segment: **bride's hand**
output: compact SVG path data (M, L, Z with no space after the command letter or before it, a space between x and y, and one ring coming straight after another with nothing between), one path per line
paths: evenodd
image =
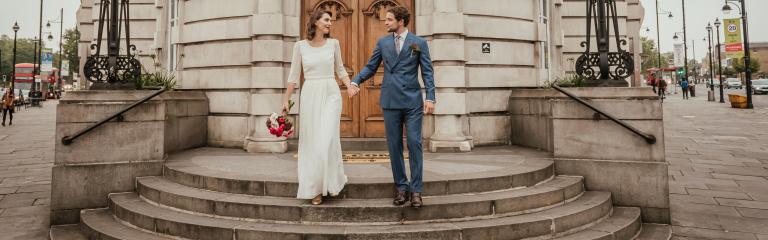
M350 85L347 89L348 96L351 98L357 95L359 91L359 87L358 89L355 85Z
M281 112L283 116L284 115L285 115L289 113L289 107L290 109L289 105L290 106L288 101L285 101L282 106Z

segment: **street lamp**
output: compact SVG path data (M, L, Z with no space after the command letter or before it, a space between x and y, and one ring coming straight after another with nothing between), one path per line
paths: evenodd
M40 42L40 47L42 50L42 42L38 40L37 36L33 37L34 49L35 54L33 56L33 63L32 82L30 88L30 93L34 92L35 91L36 83L36 75L38 75L39 74L37 68L38 70L39 65L37 64L38 52L38 42Z
M710 99L708 95L708 101L714 101L714 84L713 80L714 76L713 69L712 48L712 43L711 39L712 35L712 28L711 23L708 23L706 27L707 33L708 31L707 40L708 38L709 60L710 80L710 91L712 94L712 98Z
M718 17L716 20L714 24L716 26L717 38L717 50L718 66L719 78L720 94L720 98L719 102L724 104L723 91L723 83L722 62L722 58L721 54L722 50L720 40L720 29L721 23Z
M658 63L658 68L661 69L661 63L662 65L661 56L661 49L660 44L661 38L660 39L659 19L659 15L664 14L668 14L668 18L673 18L672 12L670 11L664 11L660 12L659 9L658 5L659 0L656 0L656 6L655 4L656 10L656 20L657 40L657 45L658 53L657 51Z
M746 88L747 102L747 109L753 109L752 96L751 70L750 66L751 60L750 53L748 29L748 19L744 0L725 0L725 4L722 8L723 13L728 14L733 10L729 4L731 4L738 8L739 8L741 15L743 28L744 46L744 50L745 54L744 59ZM739 2L740 6L735 4L735 2Z
M15 87L16 75L15 73L16 67L15 68L16 62L16 56L17 46L16 42L17 38L17 33L20 28L16 21L13 27L12 28L14 32L14 37L13 54L13 58L11 84L11 91L15 91Z
M57 86L56 90L61 90L62 73L63 71L62 67L63 57L63 47L62 49L63 41L63 7L60 11L60 15L58 20L49 20L47 24L46 25L47 29L51 29L51 23L58 24L60 25L59 54L59 64L58 66L59 70L59 74L57 82L56 81ZM53 40L53 37L50 33L48 36L48 40L51 41Z

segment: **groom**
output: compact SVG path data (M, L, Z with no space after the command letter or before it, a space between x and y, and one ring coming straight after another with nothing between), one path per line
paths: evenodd
M388 9L385 22L389 34L379 39L369 61L357 76L352 81L352 87L348 89L350 97L356 95L359 91L359 85L373 76L377 71L380 64L384 61L384 79L381 87L380 104L383 110L387 141L394 181L397 190L393 204L400 206L411 200L411 207L418 208L422 206L423 183L422 179L423 167L422 138L422 122L423 114L430 114L434 111L435 97L435 87L433 77L433 69L426 41L410 32L406 28L410 19L410 14L406 8L398 6ZM406 128L410 162L411 182L407 179L403 155L403 128L404 124ZM420 68L426 92L426 100L424 100L418 80L418 72Z

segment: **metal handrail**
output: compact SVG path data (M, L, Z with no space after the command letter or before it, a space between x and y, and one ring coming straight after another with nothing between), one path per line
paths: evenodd
M163 88L150 95L136 102L116 113L88 127L79 131L71 136L66 136L61 139L62 145L68 145L72 144L74 140L108 122L114 119L121 121L123 120L123 114L142 104L159 95L167 90Z
M557 90L574 100L591 109L597 113L609 119L627 129L631 131L637 135L645 139L648 144L655 144L657 140L654 135L645 133L623 121L597 108L591 104L580 98L568 91L553 83L552 87Z

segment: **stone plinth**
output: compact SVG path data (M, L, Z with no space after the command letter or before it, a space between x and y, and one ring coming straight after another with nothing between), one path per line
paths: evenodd
M658 142L654 144L647 144L644 139L604 117L596 118L595 112L553 89L525 89L513 90L509 100L509 107L511 127L511 143L518 145L532 147L551 151L555 157L557 174L585 176L585 185L589 190L610 191L614 194L613 200L616 205L641 207L645 222L669 223L668 178L664 152L663 112L661 103L649 88L566 88L571 92L587 101L596 107L626 122L644 132L654 135Z
M202 92L166 92L124 114L123 120L108 122L75 140L71 145L62 145L61 139L116 113L135 102L151 94L153 91L75 91L67 93L57 107L55 158L52 176L51 224L72 224L78 222L80 209L107 207L107 194L115 192L133 191L136 176L161 175L165 157L167 153L198 147L205 146L207 137L208 100Z

